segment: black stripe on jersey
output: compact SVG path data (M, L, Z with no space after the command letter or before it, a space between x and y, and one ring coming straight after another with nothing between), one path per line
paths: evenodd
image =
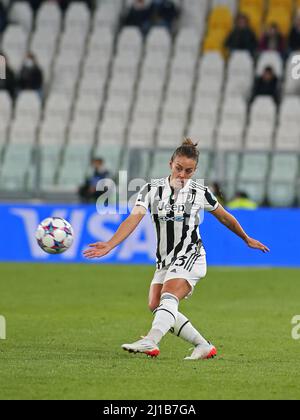
M178 333L177 336L179 337L182 330L190 321L188 319L180 328Z
M208 190L206 187L205 192L205 197L208 203L213 207L217 204L217 202Z
M190 244L187 248L186 253L187 254L192 250L194 246L199 246L200 243L202 246L202 241L203 240L199 239L198 232L198 225L195 225L195 227L192 233L191 239L191 243Z
M201 184L198 183L194 181L191 183L191 187L202 191L205 191L207 188Z
M194 258L195 254L192 254L188 259L185 264L184 267L185 270L188 270L188 267L192 259Z
M188 272L192 271L192 269L197 260L201 257L200 256L199 254L196 254L190 263L187 269L187 271L190 271Z
M174 223L175 214L174 210L171 210L167 216L174 220L171 220L167 221L167 255L168 255L174 250L175 234L175 221ZM172 191L170 199L170 204L171 208L172 208L175 202L174 197L175 190L171 187L171 191Z
M184 243L187 237L187 235L190 229L189 223L191 214L191 210L195 202L196 196L196 190L192 189L191 192L193 197L193 201L190 203L188 202L189 194L187 195L187 199L185 205L184 221L183 225L181 241L179 242L174 251L174 256L173 260L175 261L180 251L183 249Z
M158 197L155 197L154 203L153 205L154 209L152 209L153 218L155 223L157 234L157 251L156 256L157 260L157 264L161 264L162 260L160 252L161 232L161 228L158 214L157 207L160 200L162 199L163 188L162 186L158 188Z

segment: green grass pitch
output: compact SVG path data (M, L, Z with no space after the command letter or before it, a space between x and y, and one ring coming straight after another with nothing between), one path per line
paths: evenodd
M134 356L123 351L120 347L122 343L135 340L147 332L153 318L147 307L148 288L153 272L153 267L136 266L76 265L21 265L1 264L0 269L0 314L5 316L7 324L7 340L0 340L0 399L172 399L177 400L198 399L300 399L300 341L293 340L291 335L293 315L300 315L300 271L279 269L270 270L210 268L207 277L198 285L192 298L181 303L181 311L186 314L200 331L217 346L220 355L214 360L191 362L182 360L189 352L190 345L171 335L167 336L161 344L161 356L157 359L149 359L143 355Z

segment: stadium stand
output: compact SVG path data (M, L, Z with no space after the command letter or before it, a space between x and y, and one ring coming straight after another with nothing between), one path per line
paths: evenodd
M75 197L78 186L86 175L91 156L103 156L110 172L116 177L119 170L129 170L129 177L159 177L166 174L171 151L177 146L184 136L190 136L199 142L201 154L198 176L208 182L219 181L229 199L239 190L244 189L257 203L278 206L299 205L300 107L300 80L292 79L293 57L297 52L260 51L253 56L247 51L234 51L230 54L224 45L238 13L246 14L258 39L262 36L267 25L276 23L286 40L293 26L300 3L295 0L177 0L175 4L181 13L174 32L162 27L153 27L145 37L136 27L120 25L132 2L128 0L97 0L91 10L85 2L71 2L64 14L56 2L43 2L35 14L26 1L8 2L8 24L0 39L1 50L17 74L28 51L34 54L43 71L44 81L44 95L26 91L18 94L14 102L5 91L0 91L0 180L1 198L26 191L29 196L71 193L70 197ZM270 97L257 97L253 103L249 102L255 78L261 74L267 66L271 66L280 80L281 102L278 107Z

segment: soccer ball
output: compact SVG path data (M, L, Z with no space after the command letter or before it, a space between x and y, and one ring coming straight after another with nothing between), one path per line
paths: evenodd
M55 217L51 217L53 218L48 218L42 221L37 228L35 236L38 244L43 251L50 254L60 254L64 252L70 248L73 242L73 236L74 234L72 226L65 220L61 218Z

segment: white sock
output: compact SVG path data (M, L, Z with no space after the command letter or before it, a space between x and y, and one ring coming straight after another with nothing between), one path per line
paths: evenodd
M161 297L160 304L157 309L153 312L155 316L152 324L152 328L148 333L147 337L153 340L157 344L168 331L175 326L176 321L178 312L178 307L179 303L178 298L174 295L170 293L163 293Z
M177 319L173 329L170 331L179 337L192 344L195 346L203 344L208 344L207 340L196 330L190 322L182 313L178 312Z

